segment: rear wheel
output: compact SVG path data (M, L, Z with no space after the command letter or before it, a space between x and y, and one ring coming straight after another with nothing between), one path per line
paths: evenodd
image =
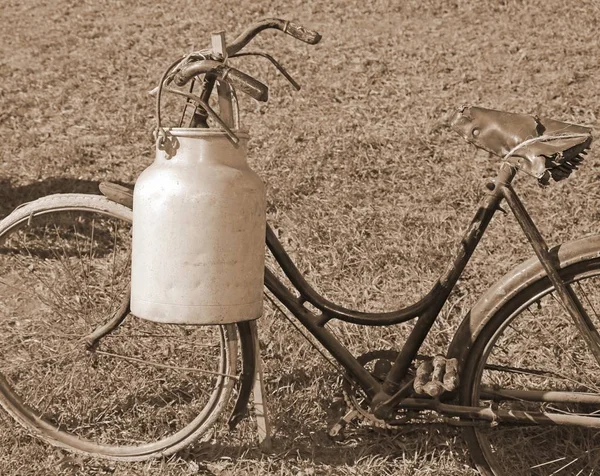
M130 272L131 210L100 196L65 194L46 197L21 207L0 222L0 404L32 433L54 444L79 452L120 460L138 460L175 453L210 428L229 399L236 376L237 336L235 326L191 326L158 324L131 316L128 305Z
M600 366L585 343L547 278L543 278L525 288L496 312L479 332L466 361L461 387L461 404L473 406L485 406L496 405L500 408L559 414L582 415L600 419ZM500 423L467 428L465 434L473 460L482 474L511 476L528 475L592 475L600 468L600 429L550 425L515 425ZM589 259L561 270L561 275L578 297L597 329L600 329L600 259ZM541 396L531 391L558 392Z

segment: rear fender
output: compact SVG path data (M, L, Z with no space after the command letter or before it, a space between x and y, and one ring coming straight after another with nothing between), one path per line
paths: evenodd
M477 337L483 328L497 312L513 298L533 283L545 277L546 273L537 257L533 257L510 271L486 291L465 317L456 332L448 350L448 358L457 358L461 370ZM586 260L600 257L600 235L595 235L562 244L552 248L550 253L555 265L561 269Z

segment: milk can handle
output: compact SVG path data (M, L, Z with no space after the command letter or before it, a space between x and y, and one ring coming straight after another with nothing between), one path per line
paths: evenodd
M212 108L209 104L200 97L194 94L181 91L171 88L165 87L165 82L169 74L176 66L180 64L183 58L180 58L171 64L162 76L158 87L156 103L156 115L157 121L156 138L159 148L161 148L166 138L166 130L162 127L161 106L162 93L164 89L172 93L183 96L196 102L206 111L209 117L219 124L231 141L235 144L239 143L239 138ZM235 106L234 128L239 129L240 122L237 98L232 87L232 94L235 99L236 108ZM215 61L206 61L205 63L210 66L213 63L220 66L220 63Z

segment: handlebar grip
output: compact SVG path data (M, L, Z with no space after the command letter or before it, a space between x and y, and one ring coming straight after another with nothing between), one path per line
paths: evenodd
M220 79L227 80L236 88L251 96L258 101L265 102L268 100L268 86L248 75L234 68L228 67L223 69L222 73L219 76Z
M285 26L283 31L293 37L304 42L312 45L317 44L321 40L322 36L317 32L313 30L308 29L300 25L288 21Z
M200 61L194 62L184 66L172 77L172 80L176 85L181 87L188 83L193 77L200 74L215 73L222 67L222 63L214 60L204 60Z

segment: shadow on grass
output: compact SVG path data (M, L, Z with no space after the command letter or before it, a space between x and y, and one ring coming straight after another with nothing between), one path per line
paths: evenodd
M375 459L419 461L422 466L436 462L442 454L452 454L452 459L465 467L470 465L467 447L460 436L460 430L450 427L433 427L426 430L422 424L409 424L399 430L394 431L351 426L340 441L333 441L327 434L327 430L323 428L316 429L309 437L304 436L299 439L292 429L284 429L278 428L273 436L272 449L267 453L261 450L256 442L251 443L230 441L200 444L179 456L188 461L194 461L198 464L209 465L227 460L243 466L243 462L266 460L275 461L286 460L290 462L311 465L322 465L332 468L353 467L366 461ZM223 440L235 440L227 437Z
M44 196L59 193L75 193L100 194L98 187L99 182L65 177L55 177L21 186L14 186L10 180L6 179L0 179L0 219L11 213L17 206ZM124 185L131 185L121 182L115 182Z
M303 400L307 395L302 391L309 389L315 382L303 368L297 368L292 372L281 375L277 382L267 382L267 400L272 428L272 450L267 454L258 447L254 416L246 418L237 430L216 436L211 442L199 443L180 455L183 459L205 465L218 464L226 460L242 466L247 462L265 461L266 467L275 461L286 460L293 464L320 465L336 468L356 466L370 460L384 459L393 460L416 460L425 466L430 462L435 463L441 454L452 455L453 460L467 467L469 463L467 448L462 438L460 429L438 422L431 425L420 423L409 423L395 430L381 429L360 424L355 420L347 425L340 438L332 439L327 431L340 420L347 410L340 395L320 395L316 391L310 401ZM285 387L291 384L295 385L289 396L275 395L271 385ZM320 410L312 413L317 406Z

